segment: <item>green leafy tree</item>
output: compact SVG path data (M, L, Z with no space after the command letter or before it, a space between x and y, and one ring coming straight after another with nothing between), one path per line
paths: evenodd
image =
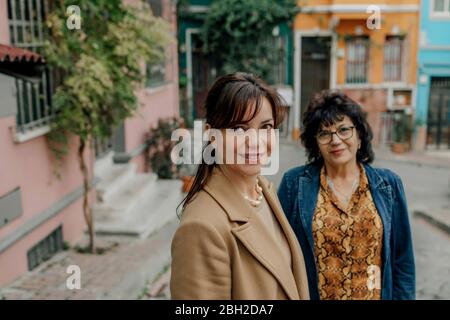
M219 72L221 74L239 71L251 72L265 78L269 75L272 66L279 55L275 52L275 48L270 40L272 36L272 30L282 23L287 23L291 21L298 11L295 0L217 0L212 2L210 9L206 15L203 30L203 37L206 51L212 54L216 59Z
M134 91L141 86L145 77L143 62L155 63L163 59L166 46L171 42L170 27L166 21L153 15L148 5L143 2L136 6L124 6L121 0L80 0L76 1L60 0L51 3L51 11L46 22L49 34L46 44L45 54L49 65L62 76L53 99L56 112L49 137L52 149L61 163L68 150L69 136L74 135L79 138L78 157L83 180L84 192L83 211L88 228L90 239L89 247L91 252L95 252L93 215L88 200L88 195L91 189L88 169L84 155L87 147L91 146L94 138L105 139L111 135L115 127L120 124L136 110L138 101ZM67 26L66 21L75 17L67 14L67 8L74 4L80 8L81 28L70 30Z

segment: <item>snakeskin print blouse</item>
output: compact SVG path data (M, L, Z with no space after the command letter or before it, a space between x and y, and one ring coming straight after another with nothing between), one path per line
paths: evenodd
M350 202L346 208L342 205L328 184L326 178L325 167L321 168L320 183L320 189L314 214L313 225L314 250L318 275L318 286L321 299L344 300L374 300L381 299L381 278L383 225L372 198L364 168L360 164L360 175L359 186L350 198Z

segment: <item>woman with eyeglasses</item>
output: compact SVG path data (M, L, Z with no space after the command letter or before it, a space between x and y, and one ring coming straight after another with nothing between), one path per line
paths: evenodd
M308 164L289 170L284 176L278 190L279 198L285 213L298 238L306 263L310 295L311 299L321 299L344 300L415 299L415 265L408 213L405 195L401 179L390 170L373 168L370 164L375 158L371 147L372 131L359 105L344 94L336 91L325 90L317 94L312 98L304 115L301 139L308 157Z

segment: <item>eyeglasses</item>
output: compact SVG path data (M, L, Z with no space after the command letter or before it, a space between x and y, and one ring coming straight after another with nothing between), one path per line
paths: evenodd
M327 144L331 142L333 134L336 134L341 140L345 140L349 139L353 136L353 132L354 126L350 126L346 127L342 127L338 129L339 130L333 132L329 131L320 131L316 136L317 140L319 144Z

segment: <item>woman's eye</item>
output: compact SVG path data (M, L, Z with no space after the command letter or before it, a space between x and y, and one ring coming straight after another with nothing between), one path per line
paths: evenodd
M346 133L351 129L347 127L342 127L344 128L340 128L339 131L341 133Z
M246 129L245 131L245 128L241 127L238 127L234 128L234 133L237 134L241 134L245 133Z
M321 138L325 137L329 135L329 132L325 131L323 131L319 133L318 136L320 138Z
M273 128L273 125L271 124L266 124L261 128L264 129L269 130Z

